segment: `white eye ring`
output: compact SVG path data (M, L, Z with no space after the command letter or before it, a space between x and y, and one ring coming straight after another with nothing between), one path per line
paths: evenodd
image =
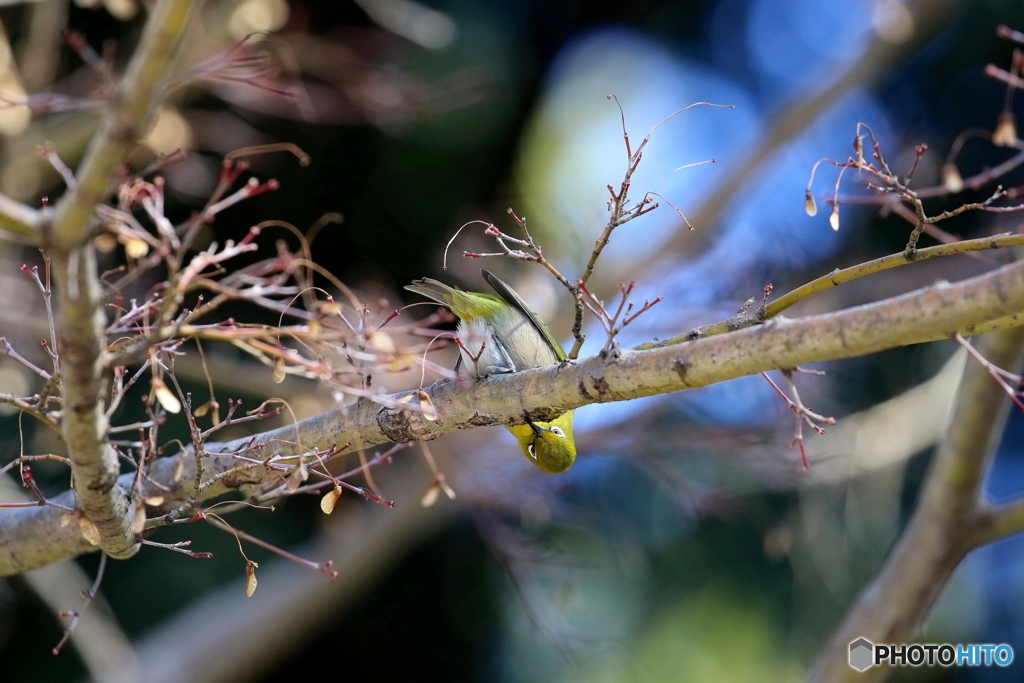
M537 457L534 446L532 443L528 446L528 450L529 454L532 458L536 460L538 458Z
M557 426L553 426L549 428L550 433L562 438L565 438L565 434L563 430Z

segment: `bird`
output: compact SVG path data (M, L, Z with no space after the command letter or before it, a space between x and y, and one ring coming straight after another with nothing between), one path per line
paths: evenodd
M417 279L404 288L422 295L449 308L459 319L456 332L461 354L461 360L475 377L518 372L526 369L557 364L567 361L567 355L544 322L510 286L483 268L480 273L498 295L464 291L430 278ZM570 468L577 456L572 427L574 411L570 410L550 422L533 421L506 427L516 438L523 454L529 461L548 474L562 473Z

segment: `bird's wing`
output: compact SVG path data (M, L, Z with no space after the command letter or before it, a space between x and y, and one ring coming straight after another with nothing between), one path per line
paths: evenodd
M522 312L550 346L559 360L563 361L567 359L567 355L548 327L520 296L507 284L485 269L481 269L481 275L502 298Z

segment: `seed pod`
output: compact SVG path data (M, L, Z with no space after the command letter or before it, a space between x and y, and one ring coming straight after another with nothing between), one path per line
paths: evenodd
M1018 142L1016 127L1015 116L1010 112L1007 111L1000 114L994 131L992 137L993 144L1007 147L1016 146Z
M953 194L961 192L964 187L963 180L956 165L950 162L944 165L941 170L941 176L944 187L948 192Z
M815 216L817 212L817 207L811 191L809 189L805 191L804 209L807 215L811 217Z
M138 237L121 234L117 239L124 245L125 251L127 256L134 259L140 259L146 256L149 251L149 244L144 240Z
M162 380L155 377L152 381L152 388L157 400L164 409L170 413L179 413L181 410L181 403Z
M436 479L427 490L421 500L421 506L425 508L430 507L436 502L439 496L441 489L440 484Z
M255 592L257 585L257 581L255 573L255 569L259 566L256 562L251 561L247 561L246 568L246 573L247 577L246 584L246 596L251 597Z
M342 489L336 485L332 490L325 494L321 500L320 504L322 511L326 514L331 514L337 501L340 497L342 493Z

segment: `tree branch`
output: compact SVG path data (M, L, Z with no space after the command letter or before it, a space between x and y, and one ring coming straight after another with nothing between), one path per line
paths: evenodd
M980 547L1010 535L1024 531L1024 499L1018 499L1007 505L996 508L987 506L983 506L979 512L979 518L971 543L973 547Z
M192 14L201 3L194 0L160 0L148 20L142 37L103 121L100 131L93 139L76 174L77 188L64 194L57 207L54 222L46 237L47 249L68 252L85 240L93 220L96 205L106 199L113 187L118 169L150 127L163 99L163 90L174 65L174 59L182 42Z
M623 400L698 387L764 371L867 354L898 346L945 338L967 326L1024 309L1024 262L1018 262L955 284L939 284L881 302L797 320L777 318L761 326L672 346L641 351L623 350L573 363L469 382L438 382L426 391L438 415L432 422L413 410L417 404L398 404L398 396L379 396L269 432L223 444L207 444L206 477L219 479L197 494L200 500L283 480L282 470L263 465L273 455L291 455L348 443L353 450L391 441L430 439L460 429L523 422L526 415L537 417L593 403ZM60 511L49 506L6 510L0 517L0 575L8 575L92 550L73 526L60 527ZM192 492L194 457L188 451L155 462L148 476L170 491L158 490L143 480L143 496L160 495L165 499L160 508L149 508L152 517L182 504ZM67 505L74 500L66 493L51 500ZM128 488L134 475L123 475L121 485ZM244 456L247 462L223 453Z
M32 244L38 244L40 240L40 234L44 224L48 222L52 216L52 210L48 209L37 210L21 203L5 195L0 194L0 228L15 236Z
M663 340L643 344L636 348L651 348L670 345L701 337L707 337L760 323L779 314L790 307L812 296L844 283L893 268L922 261L977 251L1005 248L1024 245L1024 235L1007 233L989 237L962 241L917 250L909 257L905 250L840 270L836 269L789 292L761 309L750 312L742 312L728 319L700 327L683 334ZM979 329L973 334L979 334L997 329L1016 326L1019 314L1015 314L1002 324L991 321L986 329Z
M131 530L131 504L117 480L120 467L116 454L107 441L107 424L101 392L104 365L101 356L106 347L105 326L95 253L88 239L96 205L109 195L119 167L148 128L162 100L162 89L173 66L173 59L183 39L188 20L197 3L187 0L162 0L148 20L143 36L104 120L100 134L95 137L77 174L77 187L68 191L58 205L53 223L43 234L43 241L55 264L58 346L62 364L63 402L62 432L71 461L77 499L73 506L82 510L99 531L101 549L113 558L128 558L138 550L138 542Z
M908 643L917 637L927 614L963 557L978 544L994 538L991 532L1005 529L987 525L978 508L981 483L1001 435L1010 404L1005 394L979 363L967 363L953 420L931 466L916 510L881 571L863 591L841 625L818 655L807 680L824 682L882 680L891 670L880 667L858 672L848 666L848 644L861 636L875 643ZM1002 367L1019 367L1024 349L1024 328L1014 328L983 337L978 348L989 361ZM978 533L978 527L988 526L988 533Z
M1005 248L1024 245L1024 235L1009 233L989 237L962 241L916 250L909 257L905 250L844 269L839 269L799 287L767 305L764 316L770 318L810 296L855 279L907 264L964 253L984 250Z

